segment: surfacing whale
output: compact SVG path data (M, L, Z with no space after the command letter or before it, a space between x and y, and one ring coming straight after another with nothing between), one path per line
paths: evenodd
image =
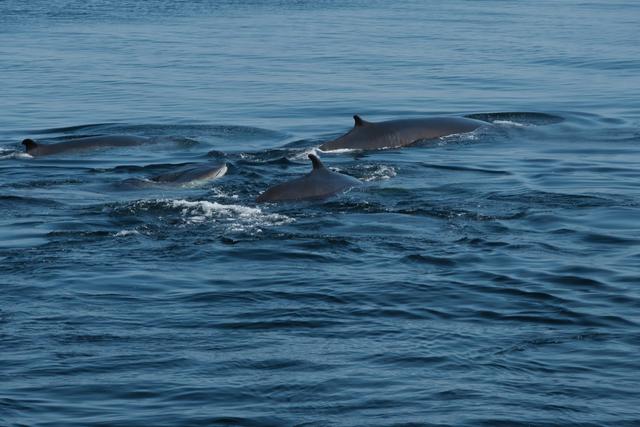
M156 142L152 139L144 137L124 135L106 135L104 136L97 136L77 138L57 143L49 144L40 144L31 139L26 139L21 142L25 146L27 154L34 156L54 155L68 152L81 151L110 148L136 146Z
M228 169L226 163L222 163L204 162L206 163L189 164L178 167L171 171L150 177L150 180L157 183L162 184L184 185L213 180L221 177L225 175Z
M359 115L354 115L354 127L346 134L334 140L322 144L319 148L324 151L329 151L343 149L367 150L404 147L420 140L437 138L450 135L470 132L482 126L491 126L488 122L462 117L440 117L409 119L402 119L380 122L370 122L363 120Z
M217 179L225 175L228 170L227 163L205 162L203 163L195 163L179 165L164 173L152 176L147 179L143 179L133 178L122 181L118 186L122 189L136 189L154 187L166 187L173 186L177 187L181 186L196 185L213 180Z
M308 157L312 162L313 168L311 172L304 176L296 179L273 186L257 197L257 203L267 202L296 201L322 199L347 190L350 188L360 185L361 181L353 177L332 171L326 168L315 154L309 154Z

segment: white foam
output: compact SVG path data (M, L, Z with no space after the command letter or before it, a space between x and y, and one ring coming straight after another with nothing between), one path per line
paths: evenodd
M385 165L372 165L365 167L365 175L361 179L366 182L372 181L385 180L389 179L397 175L396 171L393 167Z
M132 235L139 235L140 233L136 230L122 230L116 233L115 233L114 237L124 237Z
M313 154L319 157L320 157L318 153L319 149L318 150L315 146L303 152L296 154L291 158L294 160L300 160L304 161L309 159L308 158L309 154Z
M219 198L229 198L236 199L236 201L239 197L239 195L235 194L230 194L226 192L222 189L218 187L214 187L210 189L214 192L214 197Z
M286 224L292 222L292 218L279 214L271 214L265 213L259 208L255 208L247 206L234 204L227 205L215 202L205 201L169 200L159 200L158 202L165 203L167 206L181 210L181 214L186 224L197 224L207 222L215 222L228 224L232 231L242 231L251 230L260 232L260 227Z
M33 156L25 152L12 150L3 150L1 151L0 152L0 160L9 159L31 159L34 157Z
M438 140L444 143L450 140L467 141L473 141L478 139L478 134L479 130L474 130L474 131L463 133L452 134L439 137Z
M355 151L362 151L362 149L358 148L337 148L330 150L323 150L319 147L315 147L314 149L317 153L334 154L352 153Z
M524 127L528 126L527 124L516 122L511 121L507 120L495 120L493 123L495 124L511 126L518 127Z
M344 148L342 149L322 150L318 147L317 146L316 150L321 153L334 154L348 153L356 151L361 151L357 149L352 149Z

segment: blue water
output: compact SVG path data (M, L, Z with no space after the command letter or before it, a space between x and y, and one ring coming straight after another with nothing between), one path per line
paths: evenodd
M640 4L630 1L301 1L32 1L0 0L0 426L33 426L635 426L640 425L640 59ZM350 129L355 112L370 120L513 111L541 112L563 118L559 123L537 123L534 116L503 116L492 128L390 151L321 153L325 165L363 180L366 186L321 202L255 205L255 197L268 187L311 170L306 155L323 142ZM36 158L25 156L19 142L28 137L51 143L74 135L127 134L166 138L164 144ZM187 187L122 190L120 182L164 172L170 165L207 160L226 161L230 170L222 179Z

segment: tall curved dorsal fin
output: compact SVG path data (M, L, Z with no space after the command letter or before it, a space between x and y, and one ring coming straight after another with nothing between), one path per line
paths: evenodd
M27 153L32 150L36 148L37 148L38 144L34 141L31 139L25 139L22 141L22 145L25 145Z
M361 118L360 116L356 114L356 115L353 116L354 122L354 127L359 127L364 126L364 125L369 123Z
M324 167L323 163L320 161L319 157L314 154L310 153L308 156L308 158L312 161L313 169L314 170L323 169Z

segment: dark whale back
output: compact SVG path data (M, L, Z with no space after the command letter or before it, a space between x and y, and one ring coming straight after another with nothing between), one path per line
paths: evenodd
M312 171L305 176L283 183L277 185L268 189L257 198L257 203L268 202L309 200L322 199L361 184L359 180L350 176L331 171L325 167L317 156L313 154L309 154L313 167Z
M98 136L78 138L51 144L40 144L30 139L26 139L22 141L27 153L34 156L51 155L75 151L83 151L96 149L135 146L154 142L149 138L126 135L108 135L104 136Z
M327 142L319 146L321 150L328 151L342 149L355 149L360 150L394 148L403 147L424 139L431 139L456 134L470 132L482 126L488 126L488 123L472 119L460 117L441 117L393 120L382 122L367 122L355 114L354 119L355 123L353 128L346 134L332 141Z

